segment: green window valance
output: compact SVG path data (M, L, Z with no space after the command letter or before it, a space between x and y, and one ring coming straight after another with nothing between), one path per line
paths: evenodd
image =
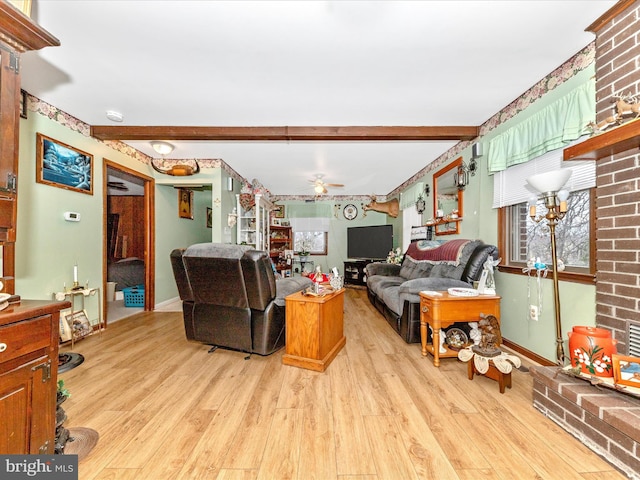
M424 193L424 186L423 182L418 182L410 187L401 194L400 203L400 208L403 209L408 208L414 206L420 194Z
M549 151L564 147L570 142L589 132L588 124L595 120L595 79L592 78L553 103L501 134L488 141L488 166L490 174L504 170L511 166L526 162Z

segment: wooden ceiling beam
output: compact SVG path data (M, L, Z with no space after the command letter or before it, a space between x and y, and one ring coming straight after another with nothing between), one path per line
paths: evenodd
M166 140L199 141L393 141L471 140L479 136L479 127L474 126L281 126L247 127L209 127L187 126L91 126L91 136L103 140Z

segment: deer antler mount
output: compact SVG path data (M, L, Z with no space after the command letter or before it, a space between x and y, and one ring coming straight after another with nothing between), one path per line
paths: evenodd
M186 164L178 164L174 165L169 168L163 170L158 167L154 164L154 159L151 159L151 165L154 170L162 174L173 176L190 176L199 173L200 169L199 165L197 160L193 160L195 163L195 168L190 165Z

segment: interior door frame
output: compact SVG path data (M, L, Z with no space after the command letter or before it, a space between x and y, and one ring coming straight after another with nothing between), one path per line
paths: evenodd
M140 179L144 182L144 252L145 274L145 296L144 311L153 311L155 304L155 183L154 178L104 158L103 165L103 253L103 292L102 299L103 303L102 307L105 328L107 324L107 302L106 293L108 264L107 263L107 252L108 248L107 237L108 190L107 183L108 179L107 172L109 168L125 172Z

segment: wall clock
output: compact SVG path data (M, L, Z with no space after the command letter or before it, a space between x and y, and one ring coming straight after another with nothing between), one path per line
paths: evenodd
M343 209L343 213L344 217L348 220L353 220L357 215L358 211L355 205L351 204L347 204Z

